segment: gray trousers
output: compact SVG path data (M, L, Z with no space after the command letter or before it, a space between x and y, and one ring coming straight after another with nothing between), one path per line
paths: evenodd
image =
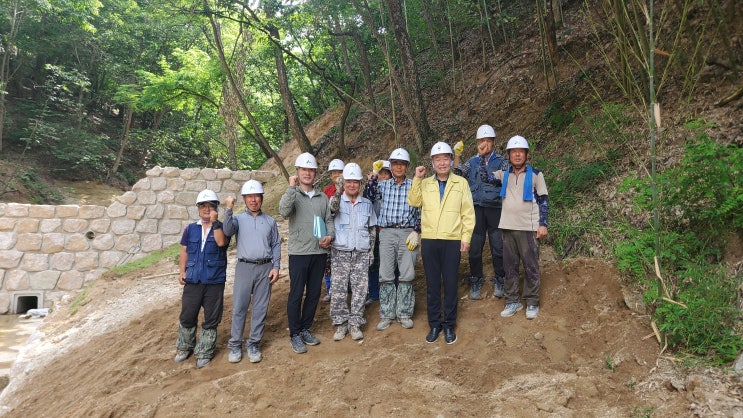
M272 268L272 262L260 265L237 262L233 292L233 309L231 329L231 337L228 343L228 349L241 349L243 336L248 308L252 300L252 314L250 324L250 330L247 345L260 343L264 333L265 323L272 287L268 275Z
M384 319L409 318L413 316L415 299L412 284L415 274L414 268L418 257L419 247L414 250L409 250L405 242L408 236L412 232L412 228L397 229L393 228L382 228L379 234L380 240L379 248L380 266L379 280L380 284L380 317ZM394 284L396 266L399 271L399 283L396 288Z
M503 230L503 242L504 246L503 261L505 273L504 288L506 303L520 302L521 298L525 299L527 305L539 306L540 287L539 250L535 231ZM524 266L524 281L523 292L519 295L519 269L522 262Z

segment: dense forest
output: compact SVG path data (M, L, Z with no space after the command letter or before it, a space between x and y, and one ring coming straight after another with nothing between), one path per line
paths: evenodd
M5 200L22 188L33 203L54 203L56 194L42 183L41 176L102 181L125 188L152 166L254 168L272 159L281 175L289 175L277 151L290 142L302 150L346 157L358 154L348 144L373 141L378 132L387 132L393 144L407 147L417 159L433 142L472 137L472 126L504 116L488 106L517 114L528 106L538 118L524 120L541 155L536 162L549 174L553 219L550 242L562 258L580 255L612 258L627 277L644 287L660 331L671 345L727 362L741 350L740 260L730 263L729 245L743 242L742 138L740 122L743 37L743 10L739 0L600 0L596 1L412 0L204 1L162 0L2 0L0 22L0 192ZM311 142L305 131L306 125L329 110L339 113L339 123L320 141ZM534 52L532 71L511 78L513 66ZM708 120L702 97L729 116L723 120ZM505 98L501 92L516 84L522 91ZM450 98L470 95L470 100L445 103Z

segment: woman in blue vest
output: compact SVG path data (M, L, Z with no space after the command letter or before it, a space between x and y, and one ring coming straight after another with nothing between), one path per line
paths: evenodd
M201 368L207 365L214 356L217 334L217 327L221 320L223 308L223 295L225 286L227 261L226 254L230 239L224 235L221 222L217 221L219 200L215 192L205 189L198 194L196 202L198 209L199 219L185 228L181 241L181 249L179 263L180 268L179 283L184 286L178 339L176 345L177 353L173 361L181 362L187 359L192 352L197 360L197 367ZM203 306L204 312L204 320L198 344L196 344L196 331L199 312Z

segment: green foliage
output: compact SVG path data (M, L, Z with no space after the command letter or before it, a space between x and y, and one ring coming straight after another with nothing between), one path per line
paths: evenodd
M679 164L658 174L660 230L655 232L650 228L640 229L626 224L623 228L624 237L614 248L618 268L646 285L646 302L655 303L654 319L670 345L697 356L705 356L714 362L724 363L732 360L743 347L741 336L735 334L734 326L742 317L736 306L738 288L740 279L717 264L723 255L726 235L743 226L743 211L739 210L743 202L743 151L739 147L721 144L711 140L703 133L686 145L685 153ZM634 190L635 212L646 213L652 211L652 186L649 179L640 179L633 175L625 181L620 191ZM665 301L653 277L656 233L659 246L659 260L670 296L685 307ZM697 129L707 125L695 121L687 126Z
M69 308L71 316L76 314L80 307L85 305L90 302L87 293L88 287L84 287L75 297L72 301Z
M610 371L615 372L616 370L616 366L611 356L607 356L604 361L604 364Z
M654 411L654 408L650 407L635 406L631 414L631 418L651 418Z
M678 288L674 299L686 306L663 301L658 302L654 315L660 331L664 334L669 345L673 347L683 347L685 351L695 355L707 357L712 361L720 364L733 361L743 347L743 339L734 331L733 324L741 320L741 313L736 307L738 295L739 278L730 276L724 269L708 265L689 265L685 271L681 273L682 280L677 283ZM658 300L657 287L651 286L646 293L646 299Z
M65 197L55 189L50 187L40 179L34 169L27 169L18 172L12 176L11 182L17 182L25 189L30 203L35 204L46 204L59 202Z

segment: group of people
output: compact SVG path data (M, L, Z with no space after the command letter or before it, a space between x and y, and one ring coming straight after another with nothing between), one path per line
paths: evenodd
M419 251L425 272L428 331L425 340L433 344L443 332L446 344L456 343L458 281L461 253L468 252L470 271L470 299L480 300L484 281L482 254L487 234L494 271L493 296L507 299L501 317L510 317L523 308L522 299L526 302L526 319L538 317L540 285L537 240L548 236L548 198L543 173L527 164L529 145L526 139L516 135L507 142L505 158L495 151L495 130L484 124L477 131L477 153L462 164L463 140L452 147L440 141L430 150L432 176L424 165L415 166L413 179L406 177L411 164L410 154L403 148L393 150L388 160L377 160L366 177L366 186L362 192L363 173L359 164L334 160L328 165L332 183L321 192L315 186L318 168L317 159L307 152L296 157L296 172L279 202L279 214L289 221L288 252L290 283L287 308L291 350L300 354L321 341L310 332L320 297L324 278L336 342L350 334L353 340L363 339L364 308L379 300L379 321L376 327L381 332L397 322L405 329L413 328L415 297L412 284ZM221 319L226 268L226 251L232 236L237 238L237 250L229 362L240 362L244 348L251 362L261 361L260 347L271 290L279 275L281 244L275 219L261 211L263 186L253 179L244 184L241 193L246 206L245 212L233 215L234 197L226 197L223 223L217 220L219 200L214 192L205 189L197 197L199 219L183 231L179 281L184 287L175 362L185 361L193 352L200 369L214 357L217 326ZM252 313L249 337L243 340L246 315L252 298ZM204 320L197 345L196 328L200 308L204 308ZM520 290L519 267L524 264L524 286Z

